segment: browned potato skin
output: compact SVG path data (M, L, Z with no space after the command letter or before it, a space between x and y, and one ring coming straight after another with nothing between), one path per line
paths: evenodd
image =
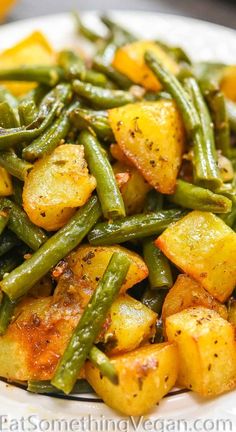
M151 186L162 193L169 194L175 192L176 180L179 170L181 164L185 138L182 120L174 102L169 100L159 100L161 101L151 102L146 101L134 104L130 104L109 110L109 121L118 144L125 155L136 167Z
M94 290L103 275L111 257L114 252L118 252L126 254L130 258L131 262L130 268L127 275L124 283L121 288L120 292L123 293L125 292L134 285L140 282L148 276L148 269L142 258L136 253L118 245L110 246L101 246L81 245L68 256L67 261L74 274L78 278L82 278L87 281L91 289Z
M142 212L145 204L146 198L147 193L151 188L140 172L133 165L133 167L125 165L119 162L118 162L113 165L113 169L115 173L129 173L129 178L127 182L120 186L120 190L122 195L125 206L126 211L126 215L130 215L140 213Z
M186 387L198 393L203 396L215 396L228 391L236 387L236 347L234 327L227 321L220 317L218 313L212 310L202 307L192 307L170 316L166 320L166 333L169 341L177 343L179 355L179 362L180 366L178 380L179 385Z
M202 306L214 310L220 314L222 318L227 319L228 315L226 306L221 304L216 300L196 281L187 275L181 273L178 277L175 283L168 293L165 299L162 310L162 317L165 321L167 317L188 308L196 306Z
M113 384L106 378L101 376L99 370L89 362L86 363L85 368L86 377L90 384L107 405L127 415L142 415L146 413L157 404L164 395L168 393L175 384L178 372L178 353L175 344L164 343L160 344L147 345L132 352L111 358L111 361L114 365L118 373L119 383L117 386Z
M148 342L155 334L155 326L157 319L157 314L140 302L126 294L121 294L114 302L112 306L107 320L105 324L105 331L99 336L99 342L103 342L105 350L108 355L114 355L131 351L143 344Z
M94 177L89 174L84 156L84 151L83 146L68 144L64 144L56 148L53 153L37 161L26 179L23 191L23 206L31 221L37 225L49 231L61 228L70 218L74 213L76 208L84 205L91 195L96 186L96 181Z
M221 302L225 302L235 288L236 282L236 263L235 259L236 253L236 233L229 227L218 217L211 213L198 211L192 211L180 220L165 230L158 238L155 243L171 261L198 282L214 297Z
M153 73L146 65L144 59L144 55L147 50L151 50L159 59L165 66L169 71L175 74L179 71L179 66L158 44L153 41L147 40L139 40L123 46L117 50L113 60L113 66L122 73L129 77L132 81L136 83L141 85L148 90L159 91L162 87L160 83Z

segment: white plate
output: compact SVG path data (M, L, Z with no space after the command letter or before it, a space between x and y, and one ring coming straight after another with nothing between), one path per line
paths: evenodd
M67 400L30 394L19 388L0 382L0 431L22 431L26 430L51 431L109 431L153 431L232 431L236 430L236 415L235 398L236 392L232 392L214 399L204 400L191 393L178 394L166 397L149 415L139 419L128 419L119 415L89 394L79 400ZM169 15L139 12L112 12L113 17L133 31L146 38L159 38L174 44L183 46L190 55L196 60L209 60L236 63L236 32L220 26L187 18ZM70 46L76 47L80 42L76 36L71 16L62 14L17 22L0 27L0 49L6 48L36 29L42 30L56 48L62 48ZM95 28L100 28L95 12L84 13L86 20ZM204 425L199 419L194 426L193 422L200 418L209 419ZM6 415L6 423L4 425L2 415ZM228 423L223 424L223 419L228 419ZM19 420L14 425L13 421L14 418ZM37 428L31 426L38 422ZM149 418L152 423L144 422ZM19 419L24 415L24 421ZM77 419L78 423L70 421ZM111 423L112 418L117 423Z

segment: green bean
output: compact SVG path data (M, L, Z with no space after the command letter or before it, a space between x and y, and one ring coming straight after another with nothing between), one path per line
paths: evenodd
M3 297L0 306L0 335L2 336L6 331L11 320L14 309L16 304L15 302L11 302L9 298L6 294L3 294Z
M56 387L68 394L72 389L78 375L99 333L111 306L120 289L129 269L130 262L126 255L116 252L114 252L111 258L105 272L82 315L74 331L62 357L57 367L51 383Z
M0 257L4 255L6 253L10 251L13 247L21 245L20 244L20 242L16 235L12 232L7 229L5 229L0 236Z
M90 243L93 245L111 245L115 243L122 243L133 239L137 239L159 234L165 230L170 224L182 218L187 213L182 210L175 209L173 210L166 210L155 213L144 214L140 214L123 218L118 221L110 222L102 222L96 225L89 234L88 238Z
M229 213L231 210L232 204L231 200L226 197L222 195L216 194L209 190L192 184L179 179L177 182L177 186L176 190L174 194L168 197L170 201L182 207L187 208L216 213Z
M23 182L18 180L17 178L14 178L12 179L13 183L13 194L11 197L12 200L20 207L24 206L23 205L23 201L22 196L24 183Z
M73 83L73 88L76 93L80 96L84 98L96 109L104 108L106 109L121 106L135 101L135 98L131 94L131 93L120 90L116 90L106 89L100 87L94 86L89 83L85 83L76 79Z
M203 186L214 190L221 186L222 182L217 164L217 158L213 131L213 127L210 115L199 87L198 84L194 78L188 78L183 82L189 93L191 99L198 113L201 124L201 130L198 131L195 137L193 149L194 155L194 176L197 183Z
M120 88L126 90L130 88L132 86L133 82L127 77L118 71L107 61L105 61L105 54L104 56L100 55L101 56L97 55L93 60L93 68L99 72L103 73L104 74L113 82Z
M73 125L79 130L86 128L92 128L99 139L111 142L115 140L114 137L113 132L109 124L108 119L108 115L107 111L95 111L87 109L79 108L72 111L70 115L70 119Z
M213 121L214 126L215 134L216 147L221 150L224 155L227 156L229 155L230 141L230 132L228 114L224 93L220 89L218 84L214 80L205 78L205 79L200 80L201 89L207 101L211 114Z
M100 18L102 22L106 25L112 34L112 38L117 44L118 45L123 45L134 41L138 39L130 32L117 23L112 20L106 15L101 15Z
M194 133L199 129L201 125L199 117L194 106L190 101L187 93L176 77L166 70L163 66L157 59L155 55L148 51L145 54L145 61L150 68L162 84L164 88L176 101L178 107L182 114L187 132L191 139Z
M38 110L37 109L36 104L33 99L25 99L19 103L18 111L19 111L20 122L22 126L27 126L34 122L36 119L38 114Z
M77 109L80 104L78 101L73 103L67 108L65 108L61 114L55 122L51 125L38 137L30 144L26 147L24 149L22 153L23 158L29 161L33 161L43 156L51 153L57 146L67 135L70 129L71 124L70 121L70 113Z
M234 195L234 198L232 202L232 211L225 215L221 215L221 217L228 226L233 227L235 222L236 222L236 198Z
M97 33L93 30L86 26L83 21L82 21L78 12L77 11L73 11L73 15L75 19L76 23L76 26L79 33L80 34L90 41L93 42L97 42L103 39L102 36Z
M9 218L9 212L7 211L0 211L0 235L1 235L5 228L8 222Z
M1 86L0 84L0 103L5 102L7 102L14 112L14 115L16 119L18 124L20 124L19 116L18 111L18 105L19 103L17 98L4 86Z
M236 106L235 102L232 101L227 99L226 101L225 99L227 114L229 123L231 131L236 132Z
M19 66L15 68L10 69L0 69L0 80L17 81L29 81L36 82L47 85L53 87L58 84L59 81L64 79L64 75L63 71L60 67L54 66L29 65L25 66Z
M37 86L21 97L20 102L31 100L35 103L35 104L37 108L48 93L50 91L50 87L43 84L38 84Z
M0 129L0 150L6 149L22 142L32 140L38 136L50 125L60 109L62 108L63 104L67 102L71 99L72 95L71 88L69 84L61 84L57 86L47 95L45 97L40 104L38 117L35 122L27 127L23 127L8 129Z
M113 384L117 385L118 383L118 376L114 366L106 355L94 345L90 350L89 354L88 355L89 360L99 369L101 374L109 379Z
M8 102L9 105L13 108L18 109L18 99L14 96L13 95L5 86L0 86L0 103L3 102Z
M28 381L28 383L27 390L30 392L40 394L61 394L64 392L62 392L51 384L50 381ZM94 393L93 389L85 379L81 379L77 380L71 392L71 394L79 394Z
M147 193L146 200L144 208L144 213L155 212L156 212L162 209L163 207L163 198L164 198L162 194L153 189Z
M17 156L13 150L8 150L10 151L6 151L0 152L0 165L6 169L9 173L20 180L24 181L26 178L29 171L30 170L31 170L33 166L29 163L25 161L18 157Z
M181 47L177 46L173 46L166 43L162 41L158 40L155 42L168 54L178 63L184 62L185 63L191 65L191 63L192 63L190 58L185 51Z
M9 210L9 218L8 225L9 229L15 233L20 240L21 240L34 250L36 250L46 241L47 237L43 230L39 228L30 221L26 213L16 204L10 200L6 198L0 198L0 211Z
M2 289L9 297L13 301L22 296L37 282L55 265L80 243L94 225L101 215L101 211L100 206L96 197L92 197L81 209L79 209L66 225L50 238L34 253L31 258L26 261L13 271L2 281L0 285Z
M99 142L93 134L85 130L80 133L79 141L84 147L86 160L87 160L90 171L96 179L97 184L96 188L101 205L104 217L108 219L116 218L125 215L125 209L123 200L111 166L105 151L101 146Z
M148 239L144 241L143 248L143 252L144 260L148 268L149 272L149 281L151 289L169 289L173 284L172 276L170 266L168 260L160 250L159 248L154 245L153 239Z
M0 127L5 129L14 128L19 126L19 120L17 115L16 117L16 110L13 108L11 106L7 101L4 101L0 103Z
M168 93L164 91L156 92L150 91L146 91L144 95L144 99L150 101L156 101L165 99L170 100L172 100L172 96Z
M141 302L146 306L155 312L159 315L161 314L163 304L168 291L166 290L153 290L149 288L144 292Z
M93 85L101 87L106 87L108 83L107 77L102 73L91 70L86 69L84 62L78 54L75 54L73 51L66 50L59 52L58 64L64 69L65 75L68 80L77 79L87 82L91 83Z

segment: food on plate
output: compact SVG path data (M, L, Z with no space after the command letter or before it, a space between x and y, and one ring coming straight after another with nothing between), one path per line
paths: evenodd
M176 385L197 392L202 398L213 397L236 388L236 347L235 336L236 314L236 130L235 65L194 63L181 47L171 46L160 40L142 40L105 15L100 16L105 32L101 35L88 27L78 14L74 14L79 35L90 43L90 49L83 48L79 37L77 47L67 47L57 52L41 32L35 31L0 55L0 377L25 386L29 392L43 394L96 393L110 407L126 415L145 415Z

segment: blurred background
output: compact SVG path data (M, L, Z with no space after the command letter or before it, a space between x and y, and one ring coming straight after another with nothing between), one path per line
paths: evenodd
M168 13L189 16L221 24L229 27L236 28L236 0L150 0L71 0L0 0L0 19L2 15L2 22L6 21L10 22L22 19L43 15L68 11L76 8L79 10L98 9L102 10L117 9L143 10Z

